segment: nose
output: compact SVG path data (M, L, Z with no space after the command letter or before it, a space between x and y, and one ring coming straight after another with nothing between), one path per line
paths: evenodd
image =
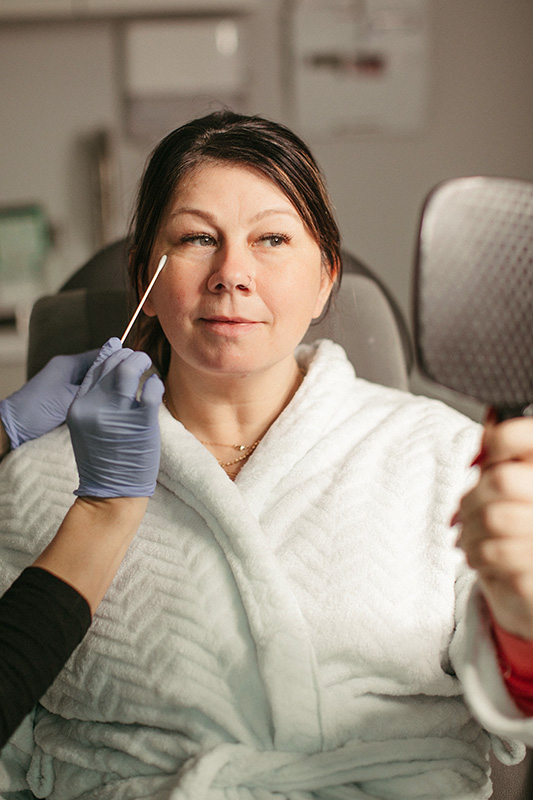
M244 251L235 247L224 247L219 251L214 262L212 271L208 278L207 287L210 292L218 293L239 291L245 293L251 292L254 286L253 270L251 260Z

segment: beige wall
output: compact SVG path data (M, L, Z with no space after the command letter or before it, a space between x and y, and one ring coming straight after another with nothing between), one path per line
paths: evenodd
M376 269L407 308L413 244L421 200L434 183L450 176L481 173L533 178L533 3L529 0L432 0L433 85L427 128L416 135L395 138L348 136L329 142L309 140L327 175L346 245ZM84 137L103 125L120 129L119 89L116 75L113 27L107 22L0 26L0 204L36 199L45 203L59 233L60 269L68 273L92 248L87 177L80 148ZM280 0L263 0L262 10L251 31L254 54L253 111L284 119L280 89L280 38L275 16ZM124 192L124 213L126 217L137 174L146 152L128 153Z
M415 135L395 138L352 136L333 141L309 141L327 176L346 246L373 267L393 290L405 310L409 310L414 241L422 199L435 183L453 176L475 174L505 175L533 179L533 2L529 0L432 0L432 88L427 126ZM93 251L88 178L81 147L84 137L103 125L120 130L121 120L113 25L105 21L0 27L0 204L31 200L43 201L58 232L58 246L51 266L52 282L57 283ZM281 0L263 0L250 34L253 51L252 84L253 111L282 119L280 42L283 34L277 16ZM125 146L121 201L124 219L128 216L132 195L147 150Z
M58 239L57 261L60 272L69 272L92 247L87 177L80 153L83 138L102 125L114 125L117 118L117 97L113 75L112 31L108 25L86 23L82 25L57 24L0 26L0 204L34 201L43 203L57 231Z

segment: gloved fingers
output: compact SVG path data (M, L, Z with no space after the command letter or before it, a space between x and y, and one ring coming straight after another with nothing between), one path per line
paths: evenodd
M79 385L98 354L99 350L92 350L79 354L59 355L55 356L34 376L28 382L28 384L32 382L42 384L48 380L54 387L68 385Z
M79 390L78 397L84 396L94 385L100 381L119 363L126 358L134 351L128 348L123 348L118 338L112 337L102 347L92 365L87 372Z
M102 353L103 358L112 353L122 349L122 343L118 337L110 337L104 344L99 351Z
M71 383L79 386L83 380L87 372L98 356L100 351L95 349L72 356L66 357L70 359L69 369L70 367L69 378Z
M93 370L97 368L97 366L108 358L112 353L122 349L121 341L116 337L110 337L104 344L96 354L92 361L89 365Z
M100 379L102 389L109 390L116 394L117 396L130 402L135 401L137 394L141 377L146 370L150 368L152 362L149 356L145 353L141 351L128 351L127 356L115 365ZM115 357L118 354L113 354L108 361Z
M165 388L163 383L157 375L153 374L144 382L140 397L140 404L144 406L150 406L156 408L158 408L161 403Z
M89 372L94 373L98 368L102 364L114 353L123 351L122 345L120 341L117 337L112 337L107 340L101 348L91 366ZM128 348L125 348L124 351L130 352Z
M64 422L69 408L78 390L78 385L82 380L98 352L98 350L75 355L61 355L53 358L19 390L4 401L2 408L2 420L13 449L24 442L45 434Z
M80 354L54 357L50 363L55 375L56 394L50 397L49 403L50 411L59 422L61 416L65 417L69 407L76 395L89 369L99 354L99 350L91 350Z

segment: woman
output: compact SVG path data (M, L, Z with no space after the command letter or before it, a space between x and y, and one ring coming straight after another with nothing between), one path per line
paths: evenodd
M322 313L339 272L339 236L320 173L305 144L279 124L227 112L189 123L166 137L152 155L139 192L130 263L132 287L142 293L163 253L169 258L146 303L138 337L165 379L165 401L159 416L162 448L158 485L138 534L81 647L7 751L2 790L28 789L52 800L106 798L243 800L381 798L481 798L489 796L488 755L491 745L503 759L518 760L524 748L510 740L533 742L533 721L522 713L506 691L490 629L488 610L513 639L533 639L529 566L514 554L531 548L531 465L526 448L509 440L512 424L532 434L530 421L520 420L487 433L481 478L460 506L461 542L478 569L479 581L453 546L457 534L448 523L473 478L467 467L480 443L479 427L441 404L357 380L341 348L328 341L297 347L310 321ZM7 523L9 545L0 545L11 574L46 540L73 486L66 435L60 431L26 450L23 467L4 477L24 508ZM30 542L22 536L36 512L25 503L30 472L44 479L41 462L55 451L54 502L44 505L39 533ZM505 485L508 470L521 472L519 498ZM503 504L506 508L505 526L496 520Z
M110 584L144 514L148 497L154 492L159 460L159 436L157 413L162 387L158 377L152 376L145 382L141 398L135 399L139 378L151 365L145 354L122 349L119 339L110 339L100 351L54 358L18 392L0 401L0 459L26 442L43 435L68 419L80 480L75 499L51 542L31 566L27 567L0 599L0 749L53 681L87 631L93 614Z

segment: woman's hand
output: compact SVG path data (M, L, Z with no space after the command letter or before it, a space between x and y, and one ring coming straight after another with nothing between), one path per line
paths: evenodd
M477 570L483 592L496 622L507 631L526 640L533 640L533 418L515 418L496 425L490 423L486 426L480 455L476 461L480 471L478 484L462 499L456 520L463 526L457 543L465 552L469 565Z

